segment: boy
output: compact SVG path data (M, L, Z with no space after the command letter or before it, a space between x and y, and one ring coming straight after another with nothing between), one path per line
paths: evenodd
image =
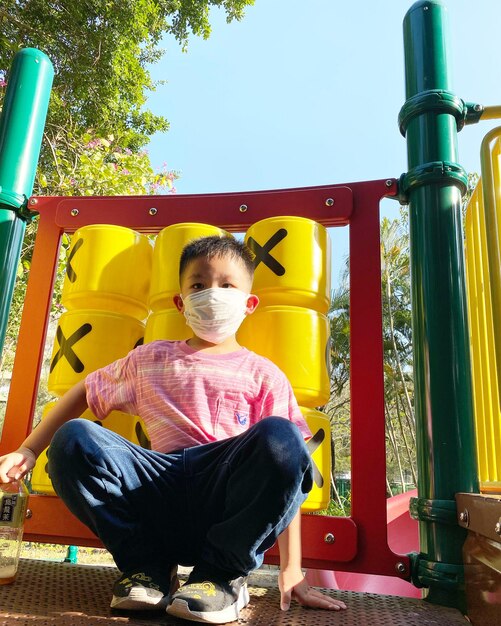
M308 587L301 572L300 507L312 485L311 464L304 441L310 435L285 376L273 363L239 346L234 335L245 316L254 312L259 299L251 293L254 260L245 245L232 237L213 236L196 240L184 248L180 262L180 293L173 300L195 334L186 342L157 341L134 349L127 356L95 372L69 390L17 451L0 458L0 481L23 476L34 466L37 456L49 444L49 471L55 490L71 511L101 539L123 574L113 586L112 608L128 610L166 608L168 613L185 619L209 623L224 623L236 620L239 612L249 601L245 580L248 573L262 564L264 552L278 539L281 567L279 578L282 610L287 610L293 596L304 606L331 609L345 608L344 604ZM152 450L145 450L88 420L76 419L89 407L100 421L114 409L142 416L152 442ZM177 564L195 566L185 584L179 589Z

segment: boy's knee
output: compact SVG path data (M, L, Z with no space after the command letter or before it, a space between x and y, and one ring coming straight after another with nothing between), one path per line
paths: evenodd
M79 440L85 439L88 435L93 436L93 433L98 426L93 422L89 420L81 418L73 419L63 424L56 432L53 438L53 442L60 440L64 441Z
M272 416L261 420L256 426L258 433L259 445L263 447L271 457L275 463L285 467L304 468L310 464L310 458L302 435L298 427L288 419Z
M84 449L88 442L95 441L95 436L99 431L100 427L89 420L79 418L71 420L62 425L56 432L53 437L48 452L49 460L56 463L60 461L65 462L66 459L74 459L79 450Z
M255 427L263 438L270 440L284 441L296 443L297 442L301 443L303 439L299 429L296 424L285 418L275 416L271 416L263 419L257 423Z

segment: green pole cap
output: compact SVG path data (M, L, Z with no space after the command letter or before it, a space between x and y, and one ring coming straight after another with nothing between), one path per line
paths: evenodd
M7 78L8 82L0 122L0 206L10 207L16 209L22 206L32 192L48 107L54 72L50 59L41 51L31 48L24 48L15 55L11 70Z

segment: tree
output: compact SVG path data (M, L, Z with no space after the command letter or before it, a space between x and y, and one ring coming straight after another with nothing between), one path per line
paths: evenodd
M388 476L398 478L404 487L407 482L416 482L415 457L415 436L412 369L412 341L410 289L409 240L406 217L403 213L400 220L383 219L381 225L381 274L383 317L383 345ZM331 332L331 362L332 368L331 381L332 397L325 410L331 416L336 448L336 469L344 470L349 464L349 370L350 362L349 339L350 332L349 311L349 262L347 261L338 289L333 293L329 315Z
M24 47L35 47L45 52L53 62L55 69L54 83L34 191L37 195L111 195L156 193L171 189L177 174L164 168L158 173L153 172L148 155L141 149L155 131L168 129L167 120L144 109L147 91L156 89L147 67L160 59L162 54L159 44L163 35L170 34L186 49L189 33L206 38L210 35L209 11L211 7L220 7L226 12L227 20L242 19L246 6L253 4L253 0L122 0L114 3L102 0L3 0L0 10L0 108L2 103L10 66L15 52ZM14 342L30 265L36 227L34 223L28 226L22 252L7 336ZM58 273L57 292L62 277Z
M47 139L53 164L45 171L39 169L35 192L39 195L49 194L54 195L141 195L153 193L167 193L175 191L173 183L179 176L177 172L167 170L165 162L160 172L154 173L147 151L142 150L134 152L128 148L121 148L114 136L100 137L90 132L78 136L65 129L60 129L53 142Z
M390 445L387 464L391 472L397 470L403 490L407 481L405 469L411 474L414 485L417 480L415 462L416 447L413 396L412 333L410 280L410 258L408 229L398 220L389 220L384 218L381 225L381 245L383 321L385 400L387 439Z
M174 181L178 178L177 172L167 170L166 163L158 173L153 171L146 151L134 152L127 148L122 149L110 135L107 139L87 133L80 139L65 133L60 143L65 147L53 148L55 167L49 170L47 175L43 172L38 173L36 193L42 195L47 192L53 195L141 195L149 193L175 193ZM35 221L27 225L18 268L18 275L13 297L2 358L2 366L7 369L11 368L35 241L37 222ZM53 318L57 318L60 314L59 304L66 262L66 253L70 240L68 236L64 235L57 269L52 314Z
M123 149L117 143L113 136L99 137L88 133L79 138L61 130L60 147L52 147L55 166L46 173L38 171L36 192L41 196L44 192L56 195L128 195L152 193L175 193L174 183L179 174L168 170L165 163L159 172L154 172L145 151L133 152L128 148ZM15 286L0 367L0 382L9 376L13 362L35 240L37 220L27 225L19 263L17 280ZM68 235L63 235L55 281L54 295L49 323L49 334L53 335L58 319L63 311L60 302L70 239ZM43 406L52 398L47 389L48 366L52 347L47 344L37 399L36 419L39 419ZM0 425L3 418L3 408L0 404Z
M206 38L210 35L209 11L212 6L224 8L228 21L242 18L247 5L252 5L254 0L123 0L114 3L104 0L3 0L0 10L0 68L8 78L8 70L15 52L24 47L35 47L45 52L53 62L55 69L54 85L48 120L48 136L53 137L53 129L66 128L85 130L91 128L101 137L113 132L123 147L135 150L143 146L154 132L167 129L166 117L154 115L144 108L147 92L156 89L147 66L159 60L164 52L158 47L162 37L169 33L186 49L189 33Z

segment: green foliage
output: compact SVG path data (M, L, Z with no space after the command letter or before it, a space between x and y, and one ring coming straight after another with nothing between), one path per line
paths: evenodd
M399 220L383 219L381 225L381 245L383 320L383 345L386 365L390 364L394 356L393 338L400 356L408 368L412 366L412 343L410 285L409 238L404 217ZM349 347L350 328L349 315L349 263L347 262L341 278L340 285L333 293L329 313L331 333L331 356L333 393L340 396L349 380L349 362L350 358Z
M463 227L465 220L466 216L466 212L469 201L476 187L480 180L479 174L474 172L468 174L468 183L466 192L462 199L462 211ZM464 227L463 230L464 233Z
M100 137L88 132L79 137L61 129L57 136L49 143L52 160L44 171L39 169L35 192L39 195L51 194L60 195L141 195L155 193L167 193L175 191L173 183L179 176L177 172L168 171L165 164L160 172L153 172L147 151L132 152L129 148L123 148L118 145L113 135L106 137Z
M179 176L178 172L170 171L164 166L159 172L155 172L151 166L148 155L145 151L133 152L127 148L120 148L113 136L99 137L89 132L79 137L61 129L56 137L57 143L50 143L50 154L53 158L52 162L45 162L46 169L38 170L34 193L41 195L138 195L175 192L174 182ZM11 369L34 247L37 221L27 225L23 243L4 346L2 368L7 371ZM70 241L68 236L64 234L57 267L51 317L55 320L59 317L61 310L59 305L66 262L66 254Z
M168 120L145 109L147 93L156 89L148 68L164 55L159 45L164 35L171 35L186 49L190 33L207 38L210 33L209 11L211 7L218 7L225 11L228 21L242 19L246 6L253 4L253 0L122 0L116 3L106 0L3 0L0 9L0 110L14 55L21 48L34 47L46 53L54 65L55 76L34 191L38 195L128 195L171 192L178 173L167 170L165 164L160 172L153 172L147 153L142 149L154 132L168 130ZM37 222L28 225L22 251L1 364L7 374L11 368L32 257ZM51 314L54 319L60 314L58 307L68 240L64 237L56 277L54 302Z
M189 33L206 38L210 35L209 10L212 6L221 7L226 13L228 21L242 19L246 6L253 4L253 0L122 0L115 2L104 0L3 0L0 10L0 70L7 72L16 51L25 47L35 47L46 53L55 66L54 85L48 120L48 135L52 136L53 130L71 124L78 129L93 128L100 137L112 132L119 138L122 146L136 150L147 142L148 137L158 130L166 130L168 125L166 119L143 109L147 92L156 89L148 68L159 60L164 52L158 47L163 35L171 35L186 49Z
M318 515L323 515L334 516L339 517L350 516L351 510L351 493L346 497L341 497L339 501L331 499L326 509L314 512L311 514Z
M409 482L415 482L415 432L413 402L411 296L408 222L406 214L402 213L400 219L391 220L383 219L381 223L381 276L383 319L383 345L388 474L392 480L397 479L404 485ZM329 316L331 332L332 397L325 410L331 419L336 454L335 467L336 472L350 470L350 397L349 384L350 362L349 271L347 261L338 289L333 294Z

